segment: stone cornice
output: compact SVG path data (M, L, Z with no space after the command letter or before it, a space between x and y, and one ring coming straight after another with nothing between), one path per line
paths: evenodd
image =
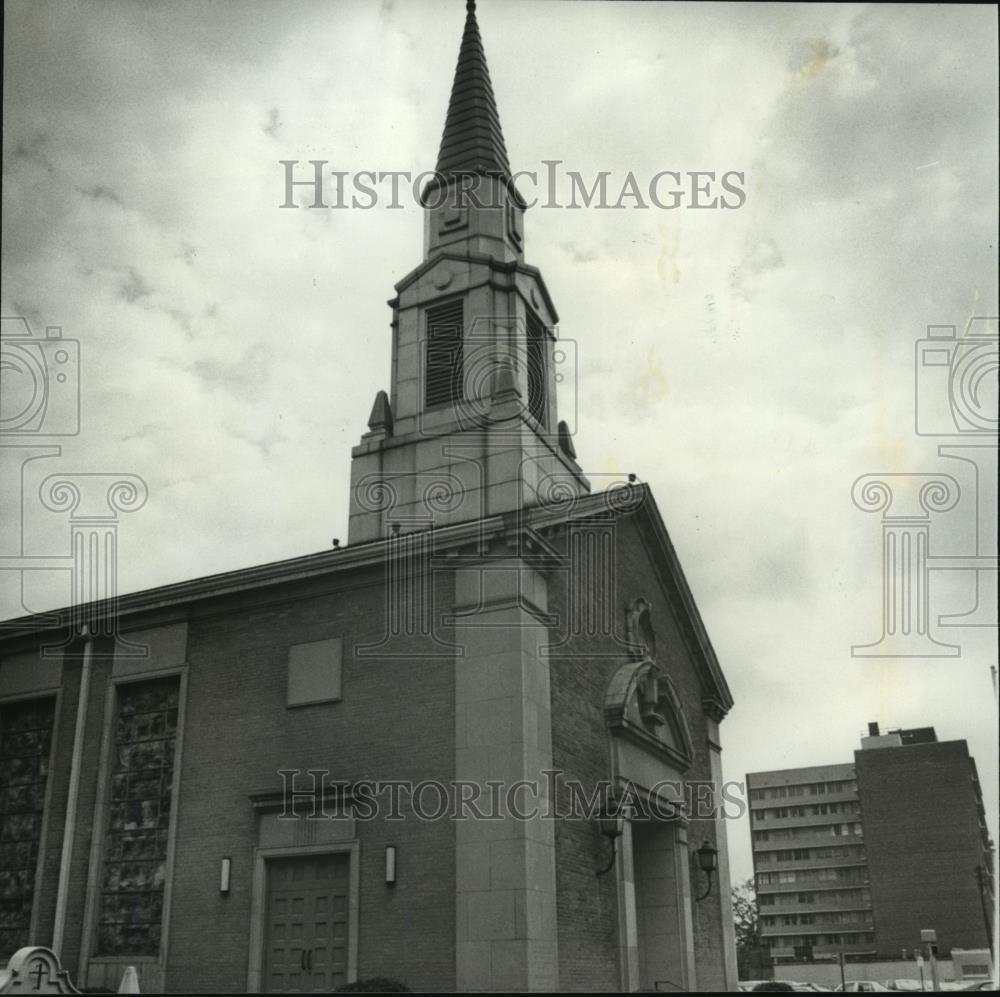
M486 254L475 253L461 254L445 250L436 252L431 257L420 264L393 286L398 295L387 302L394 310L400 304L397 296L438 263L445 260L456 262L464 265L479 264L487 266L493 274L504 274L512 277L521 274L534 280L539 288L554 325L559 323L558 314L539 269L531 265L515 261L507 262ZM501 284L501 289L506 290L516 289L511 281L510 287Z
M433 530L433 556L455 556L456 566L492 556L489 550L497 541L542 570L558 562L560 556L545 536L553 528L578 519L634 515L645 538L702 682L704 713L719 723L733 703L732 696L675 552L648 486L638 483L621 489L580 496L569 502L532 507L520 513L461 523ZM95 603L31 615L0 623L0 644L43 633L54 633L92 618L103 618L111 610L131 628L144 624L143 617L184 618L191 603L339 574L345 574L384 564L391 540L380 540L171 584L120 596L113 607L105 603Z

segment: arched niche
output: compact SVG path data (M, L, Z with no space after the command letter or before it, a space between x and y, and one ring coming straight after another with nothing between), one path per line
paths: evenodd
M612 677L606 693L604 710L606 722L613 737L623 738L663 758L680 773L686 772L693 760L692 739L680 700L670 680L663 670L649 658L622 665Z

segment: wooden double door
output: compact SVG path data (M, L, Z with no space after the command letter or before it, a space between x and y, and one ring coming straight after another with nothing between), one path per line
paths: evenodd
M269 993L297 992L328 992L347 982L348 962L350 855L346 853L301 856L271 860L267 864L267 905L264 988Z

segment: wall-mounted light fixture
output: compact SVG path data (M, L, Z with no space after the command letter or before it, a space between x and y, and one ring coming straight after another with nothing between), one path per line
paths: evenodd
M388 845L385 850L385 881L387 885L395 885L396 879L396 846Z
M711 891L713 875L717 869L718 859L718 851L707 839L695 853L699 870L705 874L707 882L704 892L696 897L697 902L705 899Z
M221 859L220 874L220 883L219 887L220 893L225 895L230 892L231 866L231 858L225 857Z
M611 856L606 866L596 872L596 876L601 876L607 873L613 866L617 857L616 839L622 835L624 827L624 817L620 808L610 810L604 810L597 818L597 824L602 835L610 840L611 850Z

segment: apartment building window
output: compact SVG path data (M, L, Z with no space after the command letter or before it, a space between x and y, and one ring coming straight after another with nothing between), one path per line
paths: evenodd
M0 706L0 953L7 956L28 944L48 771L55 711L55 697L14 701Z
M105 840L104 867L98 924L97 955L155 955L159 954L178 715L180 677L172 677L118 686L114 753L112 761L109 817Z

